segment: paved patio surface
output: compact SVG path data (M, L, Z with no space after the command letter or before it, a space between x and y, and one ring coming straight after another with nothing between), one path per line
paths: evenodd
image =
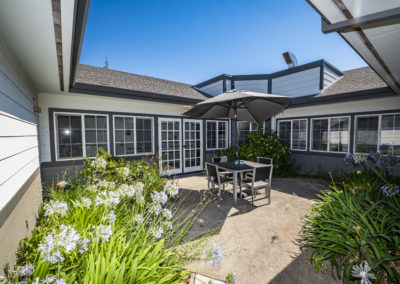
M251 204L251 196L243 199L238 199L238 204L233 207L233 198L230 187L223 195L223 199L221 204L216 201L209 204L202 213L190 232L192 236L214 229L218 232L211 238L210 243L215 243L221 247L223 258L221 264L214 269L210 265L200 264L194 270L206 275L218 275L223 278L229 273L235 272L239 283L259 284L257 283L341 283L332 279L330 271L320 275L314 272L311 264L306 263L306 256L309 252L301 253L296 241L298 238L302 223L301 217L308 213L313 202L312 200L320 190L327 187L327 182L317 179L293 178L275 179L272 184L271 203L265 197L263 190L258 193L254 208ZM206 193L207 181L205 176L201 174L181 176L178 180L178 184L181 189L181 194L186 196L184 206L189 208L198 204Z

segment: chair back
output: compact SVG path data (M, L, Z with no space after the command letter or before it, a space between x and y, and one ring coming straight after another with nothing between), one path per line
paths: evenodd
M258 167L254 169L253 178L253 182L262 181L269 181L269 183L271 183L273 168L273 166L271 165L260 167Z
M209 180L216 182L218 182L218 169L216 165L209 163L205 163L206 167L206 169L207 175Z
M217 157L212 157L212 163L221 163L219 162L223 163L228 161L227 158L227 156L219 156Z
M259 163L269 165L273 164L273 159L271 158L259 157L257 158L258 162Z

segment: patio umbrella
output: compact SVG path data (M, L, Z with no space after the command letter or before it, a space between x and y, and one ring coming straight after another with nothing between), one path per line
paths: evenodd
M246 121L260 124L280 112L287 107L291 100L291 97L255 92L238 90L234 89L199 103L183 114L190 117L205 118L232 118L235 122L235 127L237 127L237 120ZM239 161L238 140L238 132L236 129L236 150L237 158Z

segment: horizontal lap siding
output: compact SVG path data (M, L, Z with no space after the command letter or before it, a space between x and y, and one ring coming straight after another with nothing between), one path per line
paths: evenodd
M296 73L272 79L272 93L274 94L290 96L295 97L316 94L320 92L320 67L316 67L308 70L297 72Z
M34 107L36 98L23 75L23 71L18 66L5 46L0 43L0 210L7 204L30 177L39 168L39 162L37 120L37 116L34 112Z
M252 91L266 93L268 92L268 80L236 80L235 83L235 89L242 90Z

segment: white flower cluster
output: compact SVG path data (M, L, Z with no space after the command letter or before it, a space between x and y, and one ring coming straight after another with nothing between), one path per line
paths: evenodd
M94 231L95 230L96 234L96 238L99 242L100 238L103 241L107 242L110 238L112 234L112 229L111 225L101 225L103 224L97 226L93 226Z
M44 205L45 212L45 216L48 217L54 215L58 215L62 216L62 217L66 215L68 208L68 206L66 202L64 202L56 200L51 200L51 201Z
M90 208L92 204L92 200L89 198L82 197L78 204L78 206L80 206L84 208Z
M114 224L116 220L116 216L113 210L112 210L110 211L109 211L107 215L103 218L103 221L105 221L111 224Z
M117 168L116 171L119 175L119 176L123 177L123 180L130 180L130 169L127 167L119 167L121 168Z
M114 189L116 185L115 186L115 182L111 182L104 180L98 180L97 183L97 187L98 187L108 190L112 190Z
M154 204L159 204L163 205L168 201L168 197L165 192L161 191L161 192L156 191L156 192L151 194L151 197Z
M76 230L69 225L61 225L59 234L54 228L45 238L43 243L39 244L38 251L40 251L42 256L44 260L54 264L54 263L63 262L65 258L63 256L62 252L70 253L72 251L79 248L79 252L82 253L86 252L89 241L88 239L82 239L79 235Z
M97 169L106 169L107 165L107 161L102 157L98 157L91 162L91 166Z
M144 221L144 217L140 214L138 214L134 216L133 219L135 223L140 224Z
M173 184L169 184L164 186L164 190L168 196L172 197L176 196L179 192L179 188L178 186Z
M33 275L33 270L36 268L32 265L33 264L27 263L23 266L18 266L16 269L18 275L21 276L29 276Z
M158 239L162 237L163 231L162 227L160 226L156 227L153 227L151 230L152 233L154 237Z
M96 198L95 201L96 206L103 205L105 205L106 207L110 207L119 204L120 200L120 195L118 192L110 191L103 191L99 193Z
M93 192L97 192L98 191L98 187L94 184L90 184L85 188L88 190Z

